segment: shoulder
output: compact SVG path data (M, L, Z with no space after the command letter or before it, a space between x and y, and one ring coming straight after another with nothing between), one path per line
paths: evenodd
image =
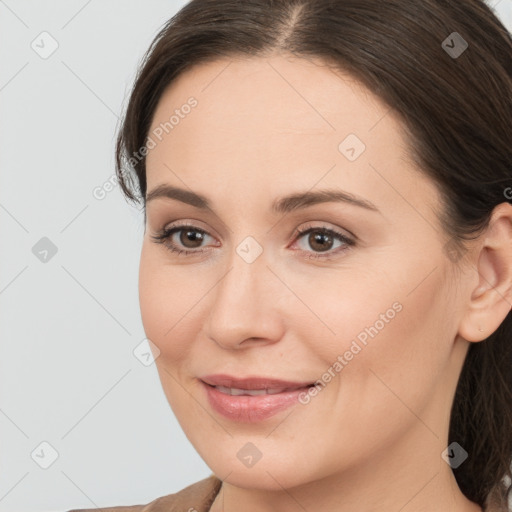
M171 512L175 511L184 512L208 512L209 509L220 489L222 481L213 474L208 477L192 484L175 493L160 497L145 505L122 506L101 508L102 512ZM66 512L93 512L98 509L73 509Z

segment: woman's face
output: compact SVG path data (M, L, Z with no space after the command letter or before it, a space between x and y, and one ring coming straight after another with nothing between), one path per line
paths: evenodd
M435 185L412 165L394 113L352 77L312 61L276 56L269 58L225 60L199 65L183 73L162 95L148 133L147 194L165 186L182 189L181 196L152 194L146 205L147 220L141 256L139 288L142 319L146 334L158 349L156 363L166 397L184 431L206 463L219 477L242 487L281 489L344 473L356 479L366 471L379 472L448 467L442 460L453 394L468 343L457 335L462 312L463 281L455 283L436 212L441 205ZM232 396L211 388L201 380L215 374L237 378L260 377L306 384L317 382L317 387L262 396ZM161 244L151 237L180 226ZM206 208L194 194L207 200Z

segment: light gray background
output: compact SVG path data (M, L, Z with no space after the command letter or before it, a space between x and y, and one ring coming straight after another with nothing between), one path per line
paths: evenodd
M114 172L113 152L116 129L140 59L159 29L186 1L68 0L40 1L0 0L1 109L0 134L0 225L2 230L0 258L0 512L59 511L73 508L141 504L170 493L209 475L210 471L183 434L165 398L154 364L146 367L132 352L145 338L138 305L138 264L143 228L143 214L124 200L117 186L100 200L92 192L110 180ZM489 2L512 31L512 0L494 0ZM42 262L31 249L45 236L58 248ZM44 59L31 46L32 42L40 53L51 49L52 40L40 34L46 30L59 45L52 55ZM46 470L40 466L52 461L52 450L41 442L48 442L59 455Z

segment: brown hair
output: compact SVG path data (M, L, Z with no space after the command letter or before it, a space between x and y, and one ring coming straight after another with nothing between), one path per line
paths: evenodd
M420 169L436 182L444 200L444 210L439 216L450 244L449 256L464 254L465 240L476 237L487 226L494 207L512 198L512 148L512 36L483 0L192 0L165 24L145 54L137 75L118 137L116 151L116 172L126 198L145 205L146 177L144 151L153 114L164 89L181 73L193 65L225 57L246 56L263 56L282 51L301 57L319 57L350 73L401 116L406 131L411 154ZM456 441L469 453L467 460L453 471L461 491L479 505L508 510L512 454L512 316L510 312L497 330L484 341L471 344L458 382L450 418L449 443Z

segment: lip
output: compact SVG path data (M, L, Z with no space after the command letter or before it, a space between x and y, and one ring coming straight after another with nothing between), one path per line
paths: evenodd
M253 423L263 421L298 403L299 395L310 387L313 383L286 381L272 378L260 377L237 378L226 375L211 375L200 378L201 384L205 390L208 402L214 411L232 421L243 423ZM250 390L280 388L286 388L283 392L272 394L264 394L255 396L243 395L229 395L216 389L215 386L220 386Z

